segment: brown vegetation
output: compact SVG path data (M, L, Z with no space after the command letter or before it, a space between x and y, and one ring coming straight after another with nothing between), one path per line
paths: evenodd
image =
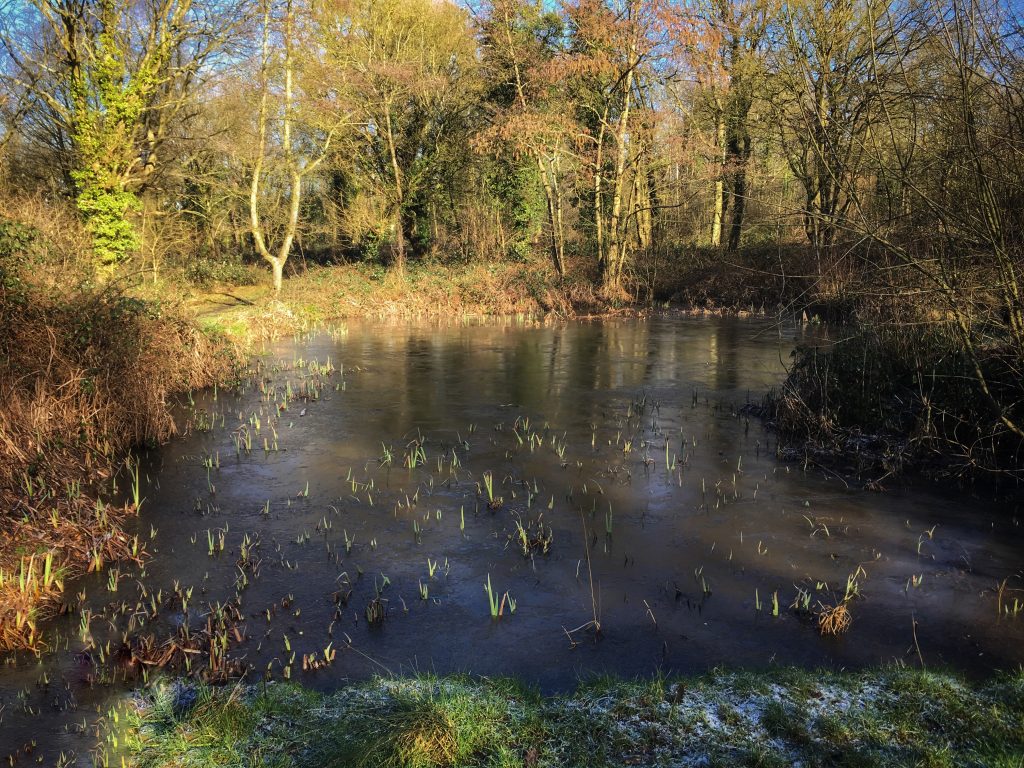
M937 477L973 479L996 476L1015 484L1022 479L1024 440L1005 424L1004 417L1017 424L1024 416L1024 382L1019 373L1020 362L1005 345L991 342L972 356L962 345L948 320L901 325L873 321L840 332L841 339L799 349L785 384L766 398L765 415L790 447L782 453L790 458L830 465L864 478L872 487L912 469ZM978 396L973 359L977 360L996 406Z
M61 239L55 239L48 217L28 215L46 208L20 204L16 218L9 209L0 221L0 380L0 594L0 649L39 644L36 622L55 605L66 579L118 558L142 556L141 546L126 535L120 525L136 506L122 501L106 505L97 498L132 446L163 441L176 431L168 406L171 394L228 380L237 361L236 352L220 340L206 336L174 310L123 296L114 287L60 286L48 278L55 266L85 251L74 241L75 223L62 222Z

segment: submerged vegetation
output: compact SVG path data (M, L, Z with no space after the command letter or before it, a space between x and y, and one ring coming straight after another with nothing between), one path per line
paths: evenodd
M463 766L558 766L569 768L633 765L788 766L941 766L1011 768L1024 760L1024 681L1018 673L977 685L943 673L895 669L855 674L774 669L759 674L718 671L701 677L632 682L604 678L586 683L570 694L545 698L514 681L448 677L384 678L323 694L284 684L214 689L162 684L145 693L117 731L127 730L124 742L135 764L143 768L177 765L244 766L258 763L281 766L365 766L369 768L459 768Z

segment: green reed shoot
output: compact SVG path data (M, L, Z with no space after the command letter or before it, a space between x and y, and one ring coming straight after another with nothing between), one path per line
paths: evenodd
M80 636L83 645L92 646L92 637L90 628L92 617L92 613L90 609L86 608L81 610L80 617L80 624L79 628Z
M139 462L137 460L133 462L129 461L128 466L132 481L132 494L133 504L136 511L140 509L142 503L139 470Z
M484 589L488 597L491 619L496 619L499 615L499 608L500 608L498 596L493 591L490 576L488 572L486 585L484 585Z
M494 501L493 486L493 475L491 471L485 471L483 474L483 480L486 491L488 502L493 503Z
M524 557L529 556L530 552L530 541L526 530L522 524L518 519L515 524L516 526L516 536L522 550Z

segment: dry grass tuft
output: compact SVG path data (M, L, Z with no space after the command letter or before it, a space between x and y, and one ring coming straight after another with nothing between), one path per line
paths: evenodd
M852 616L844 600L833 606L829 605L819 604L818 619L819 632L823 635L830 635L834 636L845 633L852 624Z

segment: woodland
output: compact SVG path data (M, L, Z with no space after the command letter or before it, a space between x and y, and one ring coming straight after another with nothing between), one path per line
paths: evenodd
M728 254L751 248L798 246L810 256L822 296L873 285L878 298L906 286L939 314L956 316L981 303L1020 346L1019 256L1022 29L1013 5L985 0L679 0L568 0L560 4L518 0L461 4L428 0L207 2L193 0L21 0L4 4L2 18L2 180L8 221L76 217L85 234L81 247L100 279L125 270L155 280L262 259L279 281L288 258L377 262L400 273L410 261L441 257L468 262L539 259L559 277L583 273L608 299L635 295L651 269L683 264L697 248Z
M416 310L437 303L422 285L473 296L485 311L591 312L670 301L689 307L782 312L854 323L859 333L829 373L799 365L777 423L818 437L842 426L954 445L962 471L1021 466L1024 336L1021 235L1024 147L1024 29L1016 4L987 0L503 0L459 4L438 0L19 0L4 4L0 18L0 252L8 303L26 285L124 291L143 300L166 300L205 286L267 283L279 294L285 278L333 264L305 294L323 318L352 303L352 286L328 290L333 275L358 274L360 290L373 295L389 280L391 304ZM847 379L884 394L852 408L836 385Z

